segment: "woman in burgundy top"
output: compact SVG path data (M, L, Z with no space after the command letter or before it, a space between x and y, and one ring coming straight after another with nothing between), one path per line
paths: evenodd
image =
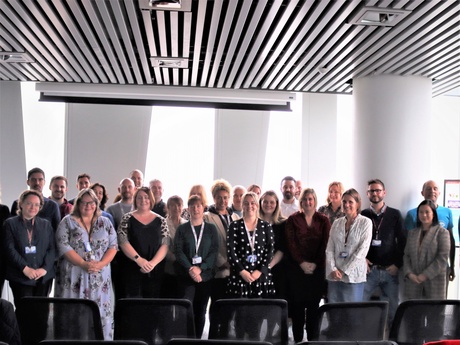
M289 308L292 319L292 326L295 343L303 341L305 322L308 340L313 340L317 338L318 310L321 299L324 295L326 286L325 273L325 251L327 244L331 225L328 218L316 211L317 203L317 197L314 190L307 188L302 191L299 198L300 211L295 213L288 218L285 229L288 253L287 266L288 286L291 304ZM307 311L305 320L305 308Z

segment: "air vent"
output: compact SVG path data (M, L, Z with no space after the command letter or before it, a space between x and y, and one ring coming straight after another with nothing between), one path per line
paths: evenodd
M35 61L30 55L26 53L10 52L0 52L0 63L28 63L35 62Z
M192 0L162 0L164 1L158 0L139 0L139 6L141 10L146 10L150 11L154 10L159 11L183 11L190 12L191 10Z
M381 26L385 26L389 27L394 26L407 16L412 11L402 10L396 10L383 8L373 7L363 7L358 13L348 20L348 24L359 25Z

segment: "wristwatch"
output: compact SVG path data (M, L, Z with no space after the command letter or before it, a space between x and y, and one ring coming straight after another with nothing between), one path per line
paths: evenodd
M134 257L134 261L136 261L139 257L139 255L135 255Z

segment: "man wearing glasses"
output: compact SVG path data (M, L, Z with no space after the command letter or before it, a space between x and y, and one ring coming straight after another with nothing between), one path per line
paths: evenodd
M373 232L372 239L368 254L366 258L368 266L367 280L365 285L364 296L364 300L370 300L376 289L380 287L381 293L381 298L389 301L389 322L390 326L394 317L399 301L399 283L398 270L403 264L403 257L406 239L403 227L402 213L398 210L387 206L384 201L386 193L384 183L378 179L369 180L367 193L370 203L370 207L362 211L361 214L371 219L373 226Z

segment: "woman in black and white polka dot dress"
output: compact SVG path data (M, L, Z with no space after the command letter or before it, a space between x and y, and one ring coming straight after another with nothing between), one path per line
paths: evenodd
M229 225L227 240L228 260L230 264L230 275L228 281L227 296L234 298L242 297L244 298L273 297L275 292L269 265L274 255L274 233L270 224L258 218L259 214L259 201L257 195L252 192L247 192L243 198L243 218L233 222Z

